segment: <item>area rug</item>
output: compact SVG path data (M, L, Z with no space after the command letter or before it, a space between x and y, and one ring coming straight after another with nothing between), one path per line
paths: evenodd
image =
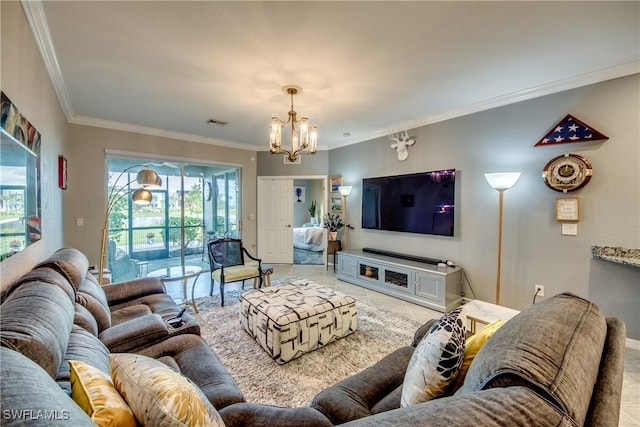
M296 248L294 248L294 264L315 265L323 265L323 251L318 252Z
M202 338L208 343L234 378L248 402L259 403L284 407L297 407L309 405L315 395L324 389L372 365L401 346L409 345L420 323L370 305L358 302L358 330L352 334L282 365L277 364L244 330L240 323L237 302L241 291L225 293L225 307L219 307L219 298L204 297L196 300L199 311L195 316L201 327Z

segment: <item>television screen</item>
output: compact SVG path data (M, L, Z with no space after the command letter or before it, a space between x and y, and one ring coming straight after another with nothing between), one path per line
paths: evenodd
M455 169L444 170L393 176L369 178L363 179L362 194L362 228L449 236L453 236L454 228Z

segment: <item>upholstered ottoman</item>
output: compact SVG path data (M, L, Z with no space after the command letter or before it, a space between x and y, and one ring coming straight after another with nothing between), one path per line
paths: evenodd
M332 341L344 337L357 329L357 319L356 302L354 298L305 280L297 280L286 284L245 292L240 298L240 320L244 328L277 363L283 364L306 353L326 345Z

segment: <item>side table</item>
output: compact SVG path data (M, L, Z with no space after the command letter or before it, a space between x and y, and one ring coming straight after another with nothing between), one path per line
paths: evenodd
M504 320L506 322L519 313L519 311L506 307L497 305L483 301L475 299L464 303L462 306L465 313L470 323L470 334L476 334L477 323L485 325L500 319Z
M329 259L329 255L333 255L333 269L335 274L336 268L336 262L337 252L341 251L342 249L340 240L330 240L328 241L327 250L327 259L326 268L328 272Z

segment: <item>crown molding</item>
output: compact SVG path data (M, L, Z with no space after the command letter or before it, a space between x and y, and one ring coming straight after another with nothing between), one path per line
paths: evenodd
M126 123L92 118L89 117L77 116L68 121L73 124L104 128L113 130L137 133L142 134L179 140L226 147L251 151L257 151L257 147L253 145L206 137L191 134L176 132Z
M393 126L394 129L410 130L459 117L541 97L569 90L640 73L640 60L630 62L569 78L549 83L504 95L449 111L421 119L404 122ZM390 129L383 129L370 134L339 142L331 145L330 149L338 148L381 137L387 137L390 133Z
M68 121L75 116L71 100L57 59L43 8L41 1L21 0L22 6L47 70L62 109Z

